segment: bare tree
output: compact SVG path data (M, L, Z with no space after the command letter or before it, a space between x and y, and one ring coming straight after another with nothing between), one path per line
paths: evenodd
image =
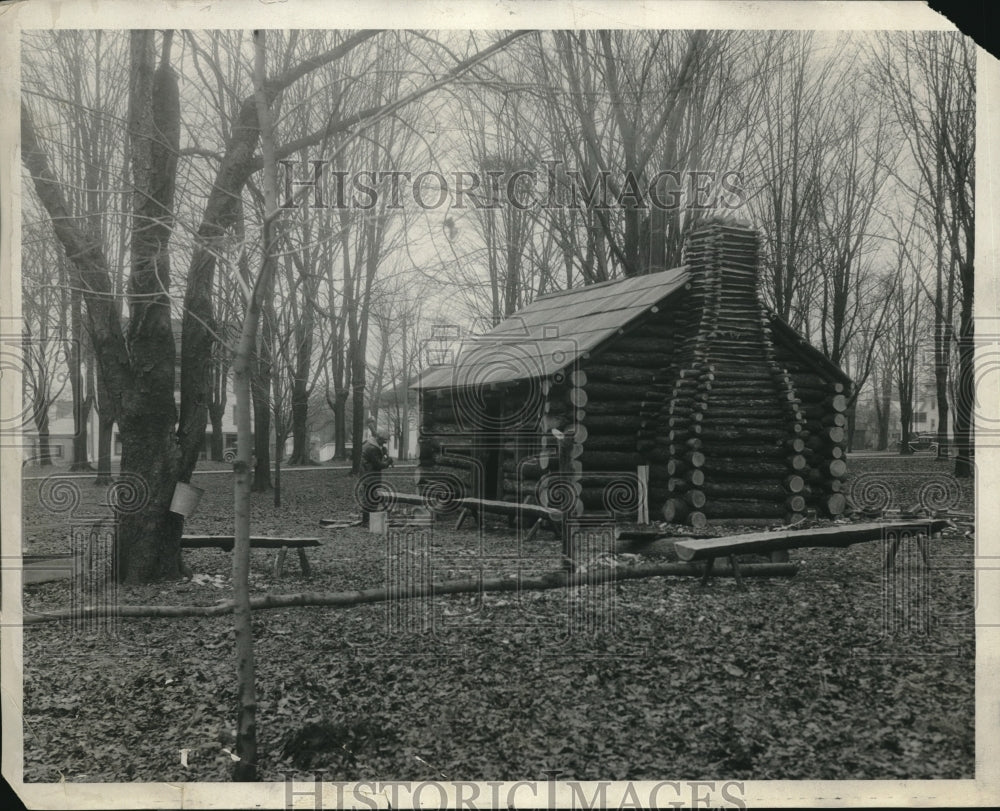
M939 420L939 448L947 448L950 357L954 349L958 355L958 381L954 398L956 447L955 476L971 476L974 447L972 440L974 335L974 166L975 144L975 53L971 41L957 33L917 32L883 35L876 57L875 83L895 117L916 167L917 178L897 178L921 207L928 232L933 235L936 254L936 270L931 298L934 310L935 375ZM959 311L957 331L953 320L956 303Z
M121 433L123 445L122 471L135 476L150 498L143 509L121 516L117 533L119 577L132 583L180 576L182 518L168 509L176 483L189 480L203 446L209 396L212 347L215 340L211 294L219 247L235 224L248 179L264 165L255 151L260 136L254 95L244 97L221 154L195 146L191 154L216 163L193 235L190 264L184 285L179 414L174 396L176 349L171 323L169 244L174 231L174 207L180 132L179 88L171 63L171 33L163 34L158 61L152 32L138 32L129 36L131 75L128 126L134 192L131 225L130 318L125 329L114 304L112 267L102 246L74 221L66 202L65 185L54 173L47 152L39 140L31 111L22 104L22 160L65 252L71 258L75 285L83 290L89 332ZM341 115L333 115L314 130L276 148L276 160L337 133L355 135L375 122L440 87L524 34L516 31L388 103L383 99ZM288 68L265 82L269 102L304 75L344 57L379 33L368 31L345 34L327 32L323 51L296 55Z

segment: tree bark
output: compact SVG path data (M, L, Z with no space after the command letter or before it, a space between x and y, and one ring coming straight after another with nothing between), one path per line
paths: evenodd
M71 472L93 471L89 459L88 436L89 419L93 404L93 392L90 374L85 381L83 343L85 339L82 323L82 292L74 288L71 292L70 346L67 355L70 360L70 380L72 393L74 430L72 448Z
M254 454L252 492L268 492L272 490L270 449L271 417L270 392L271 384L271 328L268 320L264 318L262 333L258 340L258 359L252 366L252 399L254 419L253 426Z
M222 463L225 449L225 439L223 429L223 419L225 407L225 403L219 404L214 401L208 408L208 414L212 429L210 440L210 460Z
M133 74L129 110L132 164L135 185L133 227L131 238L131 294L128 339L132 384L122 402L118 423L123 441L121 473L149 494L145 509L120 514L116 548L119 579L129 584L179 578L182 574L181 551L182 517L169 511L172 494L180 477L180 449L175 431L177 414L174 398L175 370L175 348L170 315L170 271L168 245L173 226L173 200L180 125L177 78L169 64L169 34L165 34L166 42L162 64L154 70L153 32L141 31L131 33Z

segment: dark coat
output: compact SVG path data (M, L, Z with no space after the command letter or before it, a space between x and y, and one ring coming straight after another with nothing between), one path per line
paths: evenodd
M391 464L388 454L384 447L378 443L376 439L370 438L363 443L361 457L361 470L362 474L378 472L389 467Z

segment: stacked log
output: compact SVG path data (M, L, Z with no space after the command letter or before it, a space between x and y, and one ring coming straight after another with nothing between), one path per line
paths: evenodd
M421 476L429 483L437 476L457 477L474 493L480 469L474 456L486 441L501 441L501 497L514 501L536 501L577 515L584 510L608 511L608 488L618 472L634 476L639 465L648 465L650 505L669 521L681 521L697 527L712 521L793 522L808 509L833 516L843 512L847 386L815 360L815 351L791 345L787 326L774 325L757 298L757 235L746 228L714 223L696 232L688 242L686 260L692 272L684 290L672 294L669 312L650 307L642 323L630 325L579 361L580 366L534 382L544 397L523 421L533 433L528 440L516 432L469 430L468 419L448 392L422 392ZM501 415L516 407L515 387L505 391Z
M838 422L837 417L843 417L846 409L846 398L840 389L843 384L830 382L826 387L799 388L799 395L810 409L807 424L809 432L807 451L810 455L812 500L811 504L820 514L833 517L843 513L846 508L846 500L843 494L846 471L846 427Z
M807 356L804 347L786 341L776 344L778 360L788 371L803 413L807 444L805 451L810 467L810 496L807 500L810 507L825 516L835 517L846 509L846 500L843 495L846 470L846 435L847 427L846 410L850 394L848 384L821 374ZM772 314L769 320L777 320Z
M669 497L663 512L668 521L683 520L697 527L709 521L735 518L793 520L805 509L809 473L806 455L805 420L789 374L779 365L768 323L757 299L757 236L747 229L716 224L693 235L686 254L692 270L693 294L700 304L699 320L682 349L686 363L668 407L670 429L664 444L669 458Z

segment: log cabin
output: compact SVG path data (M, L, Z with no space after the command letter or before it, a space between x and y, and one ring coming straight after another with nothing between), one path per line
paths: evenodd
M793 522L810 511L829 518L844 511L846 409L853 385L847 375L762 303L759 278L759 237L753 229L726 221L712 221L693 232L686 243L683 267L543 295L484 335L465 341L452 364L428 367L414 384L420 399L420 452L417 479L421 493L553 506L571 516L607 514L620 519L653 519L699 527L714 523L768 524Z

